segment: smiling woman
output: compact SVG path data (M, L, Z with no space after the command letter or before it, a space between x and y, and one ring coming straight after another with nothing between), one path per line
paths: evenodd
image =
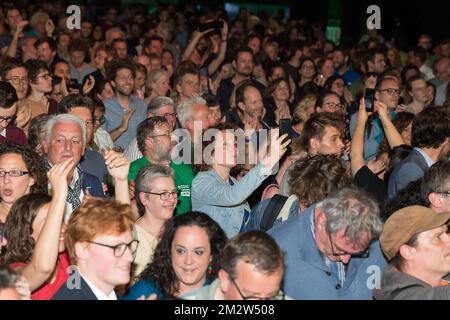
M142 296L148 297L152 294L157 294L158 299L176 298L190 291L208 284L216 278L219 267L219 258L226 241L226 235L219 225L205 214L197 212L191 212L176 217L168 221L165 226L165 230L158 245L155 250L153 260L147 267L141 275L141 280L131 287L124 299L129 300L134 300Z

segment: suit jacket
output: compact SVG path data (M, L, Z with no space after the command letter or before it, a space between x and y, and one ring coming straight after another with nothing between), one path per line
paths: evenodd
M98 300L97 298L85 280L80 276L80 288L69 288L68 286L69 280L64 284L61 287L52 298L52 300Z
M415 181L423 177L425 173L428 169L428 165L425 159L419 151L413 149L409 155L405 159L395 166L393 171L389 179L388 186L388 195L389 199L393 199L398 192L404 188L411 182Z
M82 176L81 185L82 183L82 189L83 191L87 189L89 189L90 194L95 197L104 198L105 196L104 192L103 191L102 185L98 178L95 176L83 171Z

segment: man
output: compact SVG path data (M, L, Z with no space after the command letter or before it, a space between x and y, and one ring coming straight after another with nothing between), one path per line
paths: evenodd
M126 34L118 27L112 27L105 31L105 41L106 45L111 46L112 42L116 39L124 39L126 38Z
M179 123L182 129L174 132L176 139L178 143L172 151L172 160L176 163L183 163L188 164L201 163L202 152L201 148L202 144L202 133L210 127L208 116L209 116L209 111L205 100L200 97L196 97L185 100L177 106L177 115Z
M107 174L108 174L104 159L99 152L100 151L93 141L94 133L94 115L95 109L93 100L86 96L72 94L65 97L58 105L58 114L71 114L79 117L86 125L87 141L84 155L80 163L81 169L85 172L93 175L99 179L101 183L105 186L107 185Z
M158 36L151 36L153 37L146 38L144 42L143 54L144 53L149 55L151 54L155 54L159 56L160 58L164 43L164 39Z
M174 171L174 177L175 183L179 196L179 200L175 214L178 215L190 211L191 207L191 187L194 176L191 164L177 163L171 162L171 154L172 146L171 137L172 129L167 121L164 117L156 116L147 119L140 123L137 130L137 141L139 149L142 153L143 157L132 162L128 177L128 181L135 181L140 169L151 164L156 164L166 166L170 166Z
M0 73L0 79L3 81L7 81L12 84L16 91L17 96L19 100L25 98L28 92L29 79L28 78L28 72L24 64L17 60L13 60L3 66Z
M54 72L53 70L54 75L58 76L65 80L66 85L68 90L70 90L70 82L71 80L69 63L64 60L59 60L55 62L54 67Z
M400 89L397 80L391 77L384 77L379 79L375 87L375 99L387 105L390 117L395 118L396 114L395 109L397 108L400 95ZM371 127L369 136L365 135L364 148L364 158L367 162L378 154L379 147L384 135L384 130L378 117L374 117L369 124ZM357 124L358 112L352 115L350 122L350 130L352 137L353 135Z
M175 103L179 104L185 100L190 98L200 96L200 76L197 69L193 66L187 66L189 67L178 68L174 76L175 82L174 80L175 89L178 93L178 97ZM154 70L153 67L152 65L152 70Z
M289 220L271 229L268 233L274 238L285 253L285 265L284 290L286 294L295 299L319 299L323 300L342 299L350 300L355 299L372 299L371 277L373 267L382 270L385 264L377 239L382 228L382 224L377 203L360 190L344 188L329 195L323 202L310 206L304 213Z
M135 56L133 60L134 62L139 63L145 66L147 71L147 77L149 77L152 71L152 67L151 63L150 58L147 54L142 54Z
M302 131L302 134L299 138L296 143L298 147L305 151L307 156L322 155L334 155L338 158L341 158L345 146L343 142L344 122L341 115L334 113L315 113L306 122ZM283 176L280 185L279 194L286 196L290 196L288 180L289 180L293 164L292 163Z
M443 58L439 58L434 64L433 68L436 76L435 81L437 86L435 104L438 105L443 105L446 99L446 89L448 85L450 77L450 58L445 57Z
M100 199L95 199L87 202L74 213L69 222L65 234L66 246L72 265L76 266L75 272L70 275L68 280L51 299L56 300L117 300L117 296L114 290L116 286L127 284L130 280L131 266L139 241L133 239L132 233L133 223L131 210L130 206L116 202L105 201Z
M450 160L443 160L435 163L424 175L421 185L421 197L425 202L427 206L436 212L450 212Z
M14 122L16 118L17 110L17 105L18 99L14 88L9 82L0 81L0 143L7 141L13 142L24 145L28 144L27 139L23 131L15 126Z
M171 130L174 130L176 123L176 115L173 100L168 97L160 96L152 99L150 103L147 108L147 118L155 117L157 116L164 117L167 121ZM134 161L142 157L142 154L138 147L137 138L134 138L130 143L126 149L124 154L130 161Z
M84 154L87 141L86 125L78 116L67 114L61 114L50 118L47 123L46 128L46 139L44 145L45 161L47 169L50 169L54 164L59 163L68 157L74 157L74 166L71 173L68 175L69 191L65 209L65 221L67 222L72 212L80 206L86 194L96 197L104 197L104 195L101 183L95 176L82 171L79 165L81 158Z
M146 118L146 106L145 101L138 98L132 95L134 86L135 70L135 66L131 61L125 60L114 60L109 63L107 71L107 77L111 84L115 92L114 96L104 101L106 110L105 117L105 121L102 127L110 133L111 138L114 142L115 146L125 149L136 135L136 130L139 123Z
M120 59L126 59L128 54L128 46L126 40L125 40L121 38L117 38L119 39L114 39L111 45L111 47L115 50L116 54L116 56Z
M257 87L261 95L263 95L265 88L262 84L251 78L254 66L254 61L253 52L250 48L246 47L242 47L237 50L237 52L232 64L235 70L234 76L230 78L222 80L218 88L217 92L218 100L219 98L222 113L224 114L229 111L230 107L230 97L232 97L232 94L235 87L236 86L241 83L248 80L252 81L255 87Z
M78 85L81 86L86 75L88 75L97 70L89 64L85 62L85 59L88 55L89 51L88 45L85 40L79 39L73 39L70 44L69 48L70 58L69 66L70 70L71 78L77 80Z
M364 69L365 73L375 73L379 75L385 71L386 64L384 51L378 48L373 48L366 51L363 56L363 62L365 70ZM359 77L357 80L355 80L349 88L349 90L354 97L357 96L358 89L361 85Z
M53 70L56 61L60 60L59 56L57 54L57 46L56 41L49 37L44 37L46 38L39 39L34 45L37 51L37 59L38 59L45 62L50 70Z
M450 219L450 212L437 213L428 208L419 206L411 206L399 210L389 217L384 226L380 238L381 247L390 264L384 271L380 289L374 289L374 298L381 300L450 300L450 287L444 278L450 273L450 257L449 253L450 243L450 238L447 225Z
M350 87L355 80L359 78L358 74L350 69L348 65L349 63L349 54L346 50L339 48L335 48L332 54L332 58L335 70L335 75L339 75L343 77L347 87Z
M449 112L438 107L428 107L421 112L414 118L412 126L412 145L414 148L408 156L398 164L394 168L388 183L388 196L391 200L397 193L411 182L423 177L424 173L436 162L447 157L450 147L450 117Z
M252 231L246 233L240 234L229 240L222 252L221 259L221 267L218 274L218 279L209 285L193 291L182 296L183 299L192 300L263 300L284 299L284 295L280 290L282 280L284 271L283 260L283 253L278 245L270 236L263 232L259 231Z
M20 8L15 6L11 6L6 8L5 13L5 23L9 26L10 32L3 35L0 39L0 51L1 55L6 55L12 57L20 58L20 51L17 51L18 43L25 35L23 31L24 28L29 22L23 19L22 14L21 16Z
M433 71L430 67L426 65L427 55L427 50L421 47L416 47L408 51L408 64L412 64L417 66L422 74L424 74L425 78L427 81L435 77Z

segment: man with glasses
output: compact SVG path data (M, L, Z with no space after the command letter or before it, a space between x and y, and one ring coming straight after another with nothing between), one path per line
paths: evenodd
M14 142L19 144L26 145L27 141L26 137L24 133L21 129L14 126L17 110L17 105L18 99L14 88L9 82L0 81L0 143L7 141Z
M246 233L240 234L229 240L221 255L221 267L218 274L218 279L209 285L193 291L181 297L184 299L193 300L284 300L285 296L280 289L283 278L284 270L283 260L284 256L280 248L274 240L267 234L261 231L251 231Z
M5 64L4 64L0 72L0 79L4 81L8 81L15 88L18 99L24 99L28 91L29 80L28 76L28 72L25 65L17 60L13 60Z
M177 119L176 117L177 115L175 111L174 101L171 98L163 96L159 96L152 99L149 104L147 108L147 118L155 117L159 116L164 117L167 121L171 130L174 130L176 125ZM130 161L134 161L138 159L142 158L142 154L138 147L137 138L134 138L125 150L124 154Z
M304 213L272 228L269 232L277 242L285 254L285 265L284 290L286 294L295 299L314 299L335 300L372 299L372 290L376 284L386 263L382 255L377 239L382 229L382 223L379 212L378 204L361 190L343 188L327 196L325 200L306 209Z
M174 171L174 177L176 188L179 194L178 205L175 214L178 215L190 211L191 207L191 193L192 181L194 177L192 166L184 163L176 163L171 160L171 153L173 145L171 139L172 129L166 119L160 116L156 116L147 119L140 123L137 130L137 142L139 149L142 153L143 157L131 163L128 180L134 183L140 169L151 164L157 164L165 166L170 166Z
M378 80L378 81L375 87L375 100L382 102L388 107L388 115L393 119L395 119L396 113L395 111L398 105L400 90L398 82L394 77L387 76ZM366 162L377 156L381 142L384 136L384 130L380 120L375 113L370 119L369 125L370 127L370 135L365 134L364 147L364 158ZM350 123L350 131L352 136L353 136L357 123L358 113L352 115Z
M66 246L71 262L76 267L71 272L67 281L53 297L52 300L117 300L117 295L114 290L116 286L127 284L130 280L131 266L140 241L133 239L132 232L133 224L131 209L129 205L95 199L86 202L74 213L69 221L65 235Z
M132 95L134 86L135 72L135 66L130 60L112 60L108 66L107 73L107 77L115 91L115 95L104 101L106 111L105 116L105 121L102 128L109 132L112 140L114 141L115 146L125 150L136 135L137 125L146 118L146 114L147 108L144 100L138 98Z

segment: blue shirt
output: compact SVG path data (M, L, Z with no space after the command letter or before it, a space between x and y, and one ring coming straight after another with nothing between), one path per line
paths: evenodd
M127 131L121 134L118 139L114 141L114 145L125 149L136 136L138 124L142 121L147 118L147 106L144 100L139 99L135 96L131 96L130 109L135 110L129 121ZM106 112L105 113L105 122L101 127L108 132L112 132L115 128L116 129L121 125L123 117L126 113L126 110L120 105L115 96L111 98L103 101L105 105Z

